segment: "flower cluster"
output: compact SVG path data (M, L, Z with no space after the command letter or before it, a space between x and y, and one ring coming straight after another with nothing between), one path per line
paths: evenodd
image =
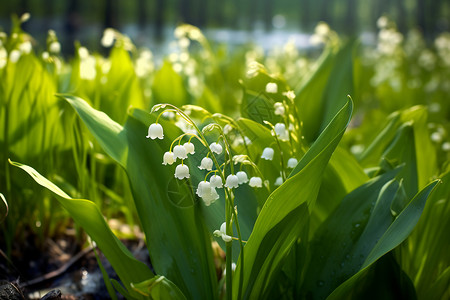
M187 131L173 141L169 151L164 153L162 163L164 165L173 165L178 159L182 162L175 167L175 178L179 179L190 178L190 171L188 166L183 161L188 158L188 155L195 155L195 146L191 141L192 137L198 139L208 150L207 155L201 159L198 169L208 171L204 179L199 182L196 193L203 201L206 206L208 206L215 202L220 197L216 189L224 188L233 189L238 188L240 185L248 183L251 187L260 188L264 185L261 177L255 176L249 179L247 173L241 169L238 172L234 173L232 164L230 167L232 172L226 175L226 163L218 166L218 157L222 154L226 156L232 161L232 156L225 135L225 131L229 132L233 130L232 125L228 124L222 129L220 126L221 133L220 138L216 141L209 144L199 130L197 132ZM164 139L164 131L162 125L157 121L148 127L148 133L146 137L152 139ZM169 112L175 112L182 115L184 120L188 122L193 128L197 128L193 121L182 111L175 107L166 109L157 117L163 116ZM182 144L181 141L186 135L190 140ZM166 104L156 108L156 110L161 107L165 108ZM211 124L213 129L218 124ZM211 175L208 182L208 176ZM224 152L224 145L226 150Z

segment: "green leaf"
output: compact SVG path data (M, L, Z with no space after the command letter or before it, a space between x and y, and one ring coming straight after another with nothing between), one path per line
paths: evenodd
M353 92L353 67L352 62L354 43L356 41L350 41L340 48L336 47L330 47L325 50L321 57L317 62L317 66L307 78L300 88L296 89L296 94L295 103L300 114L300 118L304 124L304 133L306 140L313 141L328 124L334 116L345 103L345 97Z
M179 106L186 104L187 98L187 94L186 89L183 83L181 76L173 70L171 63L165 61L163 65L159 71L155 75L154 80L152 85L152 89L154 96L154 103L170 103Z
M298 292L304 294L310 295L314 298L324 298L336 287L342 282L342 278L350 277L353 270L362 264L364 259L368 253L366 247L366 243L369 245L375 241L374 237L370 235L363 235L364 230L369 221L371 211L375 205L379 192L385 184L395 176L399 170L394 170L373 179L353 191L344 198L338 207L320 227L316 232L309 248L311 255L310 263L305 273L305 280L302 287L298 286ZM391 194L385 193L384 198L385 202L390 200ZM394 182L391 186L395 194L396 188ZM376 220L371 222L371 224L377 226ZM383 204L377 204L377 207L383 208ZM376 229L371 226L370 232ZM365 250L367 253L360 253ZM391 210L386 210L389 214Z
M143 295L150 299L186 299L182 292L179 289L169 283L164 276L156 276L143 282L137 283L132 285L133 289Z
M97 244L109 261L125 286L131 294L137 297L137 293L130 289L130 284L134 282L140 282L148 279L154 277L152 271L143 263L135 259L129 251L117 238L111 231L97 206L92 201L81 199L73 199L51 182L38 173L37 171L30 167L19 163L10 161L11 164L22 169L30 175L37 183L53 192L57 197L58 202L66 209L77 224L84 228L86 232Z
M162 166L163 153L169 150L171 141L181 133L179 129L170 123L160 119L159 123L164 127L164 140L150 140L145 138L149 125L155 122L156 117L138 109L131 110L129 117L123 128L104 114L92 108L82 99L68 95L64 97L75 109L89 130L98 141L104 150L126 170L131 186L136 207L146 238L152 264L157 274L163 275L176 284L185 295L189 298L213 299L217 297L217 281L213 263L210 235L201 217L201 213L197 208L197 201L190 180L177 180L173 175L175 166Z
M266 201L257 219L252 233L245 247L244 266L238 262L233 284L233 298L238 299L241 295L244 299L253 298L258 298L266 296L270 293L274 279L280 271L284 260L293 245L302 234L303 230L308 229L309 211L313 206L319 190L323 172L332 154L340 140L350 119L353 107L350 99L348 101L326 128L299 163L301 169L297 166L283 185L273 192ZM239 296L239 288L240 280L242 280L243 293ZM244 268L243 278L241 278L241 268Z
M384 255L396 247L408 237L420 218L427 199L430 194L439 182L439 180L436 180L428 185L413 198L409 204L393 221L384 232L382 236L377 240L375 236L375 244L361 266L358 271L335 290L333 292L327 299L342 299L346 297L359 282L366 269Z

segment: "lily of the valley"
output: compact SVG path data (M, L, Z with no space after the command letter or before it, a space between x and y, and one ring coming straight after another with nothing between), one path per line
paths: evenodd
M298 160L295 158L290 158L287 163L287 167L290 168L295 168L298 163Z
M207 171L211 171L213 166L213 162L211 158L207 157L204 157L201 162L201 166L200 164L199 169L203 170L204 169L209 170Z
M278 123L274 125L274 130L277 136L282 140L288 140L289 138L289 133L284 123Z
M176 145L173 150L174 156L175 158L186 159L187 157L187 152L185 148L181 145Z
M277 84L273 82L269 82L269 84L268 82L265 89L267 93L276 93L278 92L278 88Z
M258 188L262 187L262 179L259 177L251 177L249 183L250 186L253 187L258 187Z
M195 154L195 148L194 144L190 142L187 142L183 144L183 146L185 149L187 154Z
M228 175L228 177L226 179L225 187L230 188L237 188L239 185L239 180L238 176L234 175Z
M219 196L214 187L211 186L210 182L206 181L201 181L198 186L196 193L199 197L201 197L207 207L208 206L219 198Z
M165 152L163 156L163 163L161 164L166 165L172 165L175 161L174 153L172 152Z
M158 123L154 123L150 125L148 129L148 135L145 137L153 139L159 138L157 139L163 139L164 136L163 131L163 127Z
M261 158L262 158L266 160L272 160L274 155L274 149L269 147L266 147L263 151Z
M246 173L244 171L240 171L236 173L236 175L238 178L238 183L241 184L247 183L249 180Z
M188 166L183 164L181 164L177 166L175 170L175 176L177 179L190 178L190 175Z
M210 182L211 186L215 188L221 188L223 187L223 183L221 177L217 175L213 175L212 177L211 175Z
M220 237L226 242L230 242L232 241L232 237L226 234L226 222L225 222L220 226L220 230L215 230L213 233L215 236Z
M223 149L221 145L215 142L213 142L210 146L211 151L217 154L221 154Z
M274 114L277 115L284 116L285 114L285 108L283 104L284 103L279 102L275 102L277 103L274 103L274 111L275 109Z

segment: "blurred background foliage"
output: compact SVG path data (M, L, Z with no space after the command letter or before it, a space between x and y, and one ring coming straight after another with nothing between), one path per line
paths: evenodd
M414 281L418 294L427 295L430 286L421 271L424 266L438 271L434 277L447 272L443 281L448 280L448 242L439 235L448 228L449 196L448 191L450 148L450 38L449 32L450 3L444 0L430 1L300 1L162 1L108 1L3 0L0 16L0 80L0 190L9 206L9 214L1 225L0 246L3 256L13 257L15 265L26 270L33 258L25 250L45 249L47 241L76 227L51 195L7 163L8 158L30 165L74 197L85 197L94 201L119 237L142 237L127 176L101 148L67 102L56 97L55 93L68 93L86 99L91 106L106 113L116 122L124 125L130 106L148 111L155 103L168 102L178 105L193 104L234 117L241 115L257 122L277 117L271 112L274 101L282 101L284 92L294 90L306 146L311 144L350 93L355 103L353 119L342 141L340 155L366 171L361 182L374 175L382 157L403 162L402 158L392 157L391 145L405 134L414 134L417 150L417 166L409 165L413 180L421 188L433 178L445 177L446 188L428 203L422 220L405 245L403 258L396 258ZM332 196L321 190L318 206L324 211L317 217L316 226L354 186ZM279 92L269 97L263 92L268 81L278 83ZM81 230L76 230L80 249L85 240ZM31 12L31 18L25 21L11 15L21 16L23 12ZM337 203L320 206L320 199L333 199ZM198 25L202 31L192 26L175 27L183 23ZM255 104L268 107L266 111L257 111ZM361 42L348 36L361 35ZM298 37L299 41L289 40L290 35ZM272 183L277 175L274 171L270 178ZM332 167L346 169L335 162ZM421 238L426 233L430 241Z
M376 32L376 19L385 14L395 20L401 33L405 33L411 28L418 28L428 41L441 32L448 31L450 24L450 2L443 0L397 0L393 1L379 0L358 1L354 0L341 0L337 1L323 0L316 1L308 0L285 0L275 1L271 0L219 1L197 0L133 0L129 1L109 0L94 1L78 0L59 1L55 0L3 0L0 15L0 26L7 31L10 27L10 16L14 14L21 15L26 12L32 12L33 18L23 28L39 40L45 38L43 34L52 28L62 37L63 53L73 53L72 43L77 39L93 50L98 49L96 41L100 38L104 28L112 27L130 36L137 44L148 46L170 38L171 33L175 26L181 23L193 24L203 30L207 28L218 28L230 30L230 32L220 32L229 43L238 38L236 34L229 34L236 30L242 30L248 33L286 30L306 33L311 32L318 21L324 21L340 34L350 35ZM207 36L213 39L221 37Z

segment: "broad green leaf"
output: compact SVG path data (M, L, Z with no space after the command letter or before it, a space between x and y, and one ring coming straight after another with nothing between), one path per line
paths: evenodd
M304 134L307 141L313 141L328 124L334 116L345 103L345 97L353 92L353 68L352 61L354 41L350 41L340 48L336 47L331 47L324 51L321 58L317 62L318 66L300 88L296 90L296 97L295 102L300 113L300 117L304 124Z
M66 209L77 224L84 228L86 232L97 244L109 261L125 286L130 294L134 295L134 297L138 297L138 294L132 290L130 284L134 282L140 282L148 279L154 277L152 271L143 263L135 259L129 251L117 238L111 231L97 206L92 201L81 199L73 199L51 182L38 173L37 171L30 167L19 163L10 161L11 164L22 169L30 175L37 183L53 192L56 196L60 204Z
M266 201L257 219L252 233L244 249L244 265L238 262L233 284L233 298L237 299L242 297L246 299L253 298L267 297L271 290L273 281L281 269L283 261L298 238L302 235L302 231L308 228L309 211L313 206L318 193L323 172L332 154L340 140L350 119L352 111L352 103L350 99L339 112L312 146L299 163L302 169L296 168L286 182L273 192ZM240 280L242 280L243 293L239 296L239 288ZM244 268L243 279L240 272ZM317 153L317 155L312 155L308 153ZM330 134L331 130L336 135Z
M196 198L189 180L179 180L173 177L175 166L162 166L163 153L169 150L170 144L181 132L173 125L160 119L165 135L164 140L150 140L145 138L149 125L155 122L156 116L147 113L136 109L131 111L128 119L123 128L104 114L92 108L82 99L70 96L63 96L75 109L85 124L106 152L126 170L131 186L138 214L147 239L147 244L152 264L157 274L165 276L179 287L182 292L189 298L204 298L213 299L217 297L217 285L210 242L210 236L202 219L200 211L196 207Z
M430 194L439 182L438 179L428 185L415 196L408 205L393 221L384 232L382 236L378 239L361 266L355 270L355 274L339 286L327 299L342 299L351 293L355 286L360 283L360 279L364 273L366 269L384 255L395 248L407 238L417 223L421 215L427 199Z
M322 182L314 210L311 211L311 234L318 227L339 204L345 196L358 187L368 181L368 177L362 168L352 155L349 154L345 149L340 146L338 146L333 154L327 167L324 173Z
M165 61L163 65L159 71L155 75L154 80L152 85L152 89L154 97L154 103L170 103L179 106L186 104L187 98L187 94L186 89L183 83L181 76L173 70L171 63Z
M351 276L353 270L362 264L370 249L366 249L370 244L375 242L375 238L369 234L363 235L376 202L379 192L387 182L397 174L399 170L394 170L371 180L353 191L344 198L339 206L319 228L316 232L309 247L311 257L302 287L298 286L298 292L318 298L324 298L343 281L339 278ZM394 181L391 185L394 195L386 192L383 197L378 198L378 202L383 202L376 205L383 214L383 203L392 199L396 192ZM376 218L370 223L376 226ZM370 233L377 229L371 226ZM388 208L386 213L391 214Z
M172 299L176 300L178 299L183 300L181 299L186 299L182 292L175 286L163 276L157 276L139 283L133 284L132 288L140 294L150 299Z
M435 190L427 201L424 211L417 225L406 241L401 246L401 258L402 266L405 271L412 279L415 285L419 299L423 299L428 297L431 299L441 299L446 298L445 293L450 293L450 275L448 270L450 265L450 257L447 255L450 251L450 244L447 236L450 231L450 218L448 217L450 213L450 171L441 176L442 183ZM443 287L438 290L437 286Z

